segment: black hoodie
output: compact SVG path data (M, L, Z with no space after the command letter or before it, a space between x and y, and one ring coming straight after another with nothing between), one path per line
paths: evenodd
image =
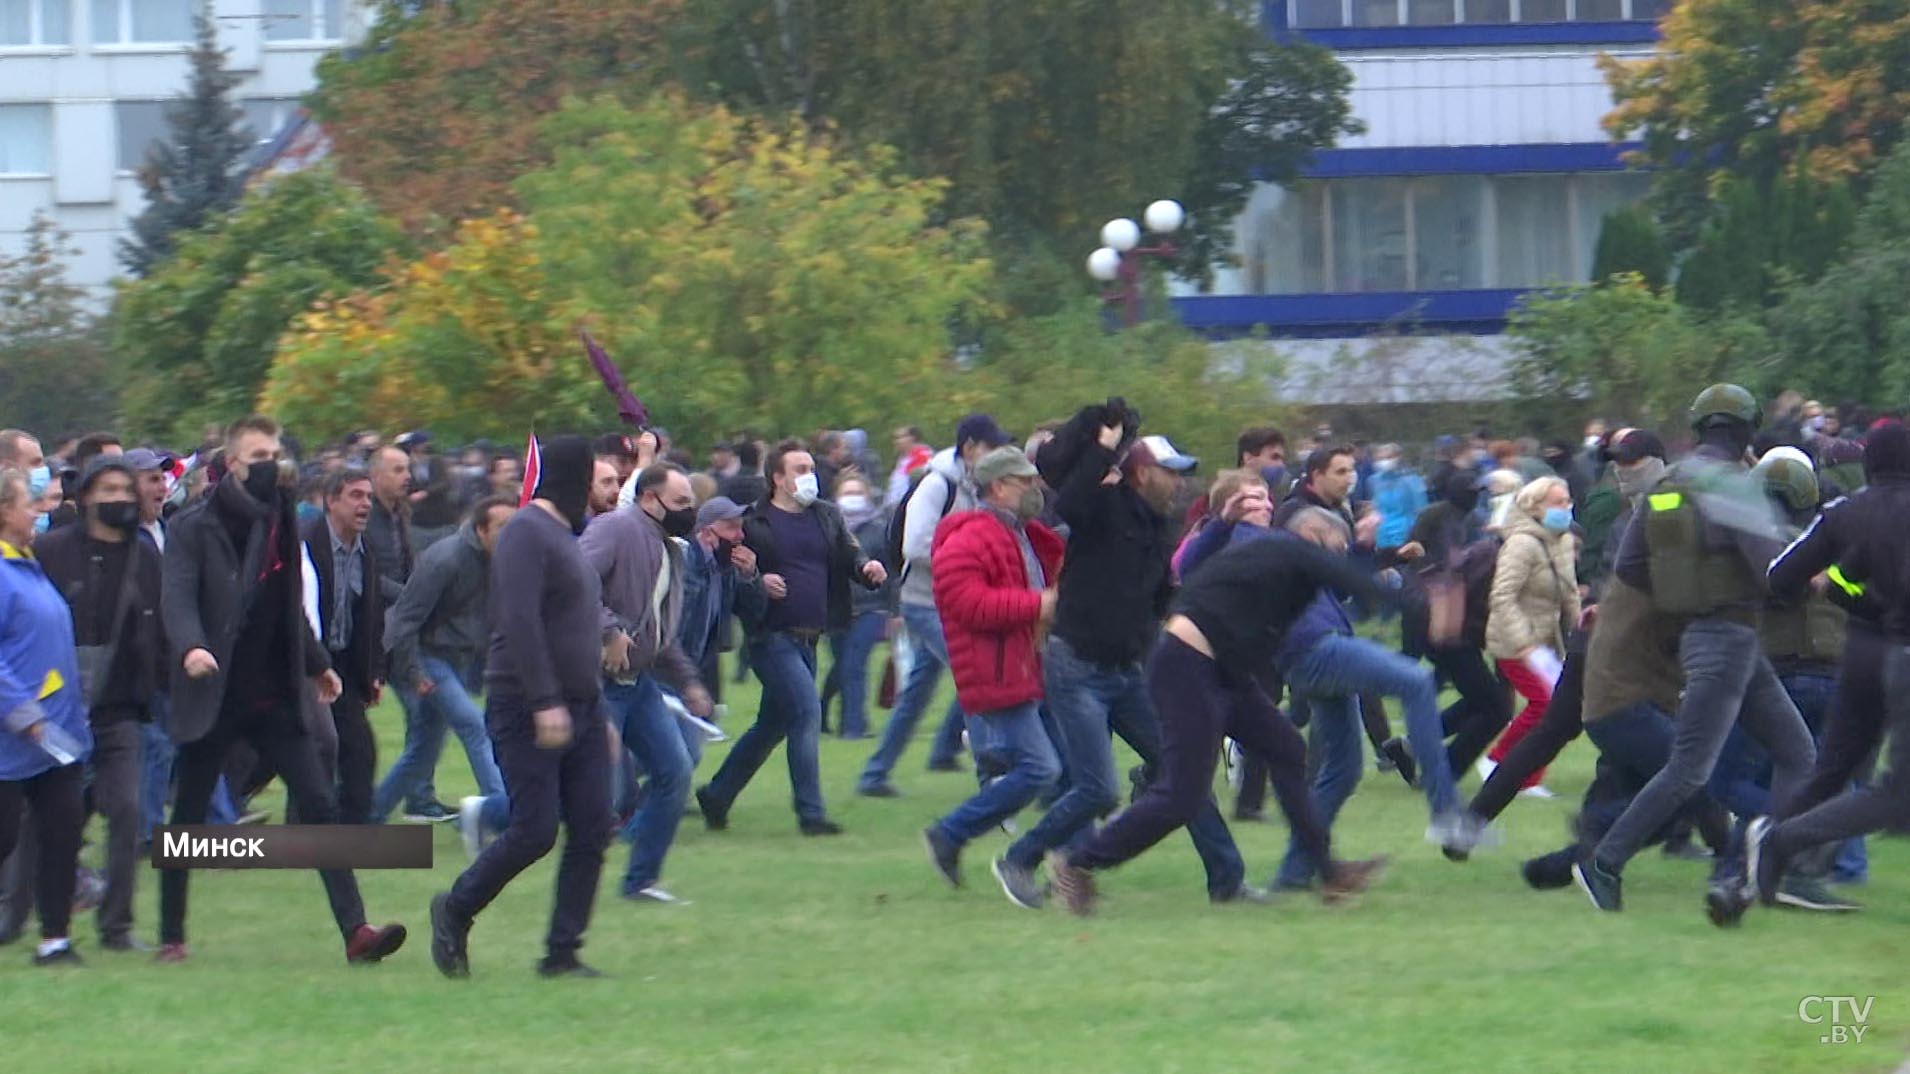
M1891 421L1873 428L1866 440L1864 467L1871 484L1858 492L1828 504L1805 532L1770 565L1769 579L1774 595L1792 599L1801 598L1817 575L1837 567L1831 590L1831 598L1860 622L1880 629L1899 641L1910 641L1910 528L1903 523L1910 518L1910 428Z

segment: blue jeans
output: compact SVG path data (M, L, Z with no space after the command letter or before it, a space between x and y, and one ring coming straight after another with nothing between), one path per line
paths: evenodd
M1773 767L1768 752L1740 727L1733 726L1708 784L1711 795L1742 819L1769 814L1773 807L1770 788ZM1828 716L1836 701L1838 686L1834 677L1804 673L1779 673L1779 679L1804 720L1815 742L1821 745ZM1833 865L1833 875L1841 880L1859 882L1867 878L1867 850L1863 837L1852 837L1839 845Z
M854 619L835 655L838 683L841 695L841 716L838 733L845 738L862 738L868 733L868 667L872 652L883 641L888 615L882 610L873 610L861 614Z
M1050 636L1043 655L1044 692L1069 785L1039 822L1009 848L1006 857L1012 863L1032 869L1048 851L1084 842L1092 832L1093 822L1119 806L1121 781L1117 771L1110 732L1119 734L1150 769L1160 765L1162 752L1161 730L1140 664L1109 667L1082 660L1064 640ZM1209 895L1226 897L1238 889L1245 875L1245 864L1211 795L1187 827L1207 874ZM973 749L979 766L984 751Z
M941 832L957 844L965 844L1030 804L1060 776L1060 761L1040 719L1038 702L1030 702L1014 708L976 715L968 721L971 749L978 758L985 753L997 759L1005 768L1004 774L984 785L979 791L938 822Z
M1310 753L1318 757L1313 793L1315 808L1328 826L1359 783L1364 764L1363 733L1358 696L1363 691L1401 699L1409 737L1432 814L1436 818L1455 811L1460 803L1444 747L1444 735L1433 674L1421 664L1365 639L1336 635L1323 638L1287 671L1287 683L1296 694L1305 696L1310 707ZM1302 886L1314 876L1320 866L1292 839L1276 878L1278 886Z
M623 892L630 895L657 882L666 856L674 840L687 801L693 764L679 728L680 721L665 705L661 688L652 675L644 674L634 684L606 683L603 690L608 717L618 725L625 749L632 753L648 778L642 802L631 824L634 837L630 860L623 881Z
M864 791L886 784L934 694L948 660L941 622L934 608L903 603L901 610L912 648L912 661L877 750L867 763L858 785ZM953 761L959 749L963 723L959 703L952 702L931 750L929 764L936 767Z
M704 791L715 801L725 806L732 803L779 744L787 740L787 757L795 810L800 820L822 820L826 815L819 774L819 746L820 708L816 678L816 640L779 632L753 637L748 644L751 666L763 686L761 706L755 722L737 741Z
M402 798L410 797L431 782L442 749L447 726L459 739L470 763L480 795L488 796L503 791L503 782L484 723L483 712L473 700L458 670L443 659L421 654L418 667L434 685L431 695L420 697L407 684L391 683L406 713L407 725L403 750L375 792L372 821L381 823Z

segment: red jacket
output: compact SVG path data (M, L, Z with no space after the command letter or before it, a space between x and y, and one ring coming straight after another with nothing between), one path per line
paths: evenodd
M994 712L1043 698L1041 661L1035 645L1042 593L1031 586L1020 544L1011 529L988 508L953 513L938 525L932 547L934 601L943 625L950 666L961 707L970 714ZM1064 545L1057 533L1038 522L1028 522L1026 531L1051 588L1059 577Z

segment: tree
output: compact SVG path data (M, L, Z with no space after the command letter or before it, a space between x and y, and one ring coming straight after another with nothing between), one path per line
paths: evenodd
M632 100L658 85L670 72L670 57L659 41L665 25L680 10L680 0L539 0L473 0L456 4L416 5L386 2L363 48L334 54L321 61L311 107L332 138L345 174L366 188L381 205L417 230L513 204L509 185L516 177L549 161L538 141L538 125L568 97L617 92Z
M1604 123L1614 139L1640 137L1639 159L1660 171L1657 196L1676 249L1695 241L1721 179L1728 177L1762 186L1804 176L1818 180L1860 179L1874 169L1902 137L1906 115L1910 115L1910 7L1873 0L1681 0L1661 22L1662 39L1652 57L1632 62L1600 57L1617 104Z
M1761 382L1770 364L1770 341L1756 321L1735 315L1705 319L1678 303L1671 295L1651 289L1636 274L1620 274L1597 286L1577 286L1527 296L1509 317L1507 332L1515 346L1509 377L1518 397L1529 400L1580 399L1595 413L1615 415L1628 422L1670 430L1677 426L1694 391L1719 380L1747 378Z
M1633 273L1654 290L1662 290L1669 280L1671 272L1671 254L1649 209L1642 205L1628 205L1604 215L1594 254L1591 278L1594 283L1602 282L1615 275Z
M1793 286L1769 315L1771 330L1786 358L1782 386L1842 399L1899 400L1910 394L1910 311L1903 298L1910 293L1910 146L1900 145L1880 170L1860 214L1848 256L1815 281Z
M17 258L0 255L0 410L5 424L39 432L47 438L75 428L108 426L117 408L117 394L97 329L87 311L85 291L67 279L64 268L75 255L68 238L45 215L36 213L27 231L25 248Z
M174 251L178 232L195 230L211 217L235 204L243 192L244 181L239 168L252 141L242 128L242 114L229 97L240 78L224 67L225 52L218 47L215 28L207 18L196 18L197 44L191 55L191 74L187 92L167 110L168 137L151 146L137 176L147 205L131 223L132 239L121 241L120 259L136 276L144 276Z
M1225 258L1231 224L1255 177L1276 182L1292 179L1309 153L1358 128L1345 102L1350 76L1328 52L1303 43L1272 44L1256 22L1259 5L1235 0L1114 0L1093 5L1066 0L947 0L931 5L895 0L816 0L765 4L750 0L689 0L679 51L695 65L687 78L734 105L831 121L860 142L894 145L911 171L950 179L949 212L986 218L999 243L1059 249L1076 266L1105 219L1133 213L1155 197L1180 197L1191 213L1186 267L1198 275Z
M254 408L281 335L295 317L324 296L344 294L377 281L387 260L410 253L395 223L379 214L362 193L324 169L283 176L252 191L237 207L183 238L176 253L145 279L122 284L115 306L114 349L127 384L126 414L135 430L157 436L193 438L205 422L222 422Z
M510 211L466 223L453 245L373 287L302 319L285 341L266 397L271 408L321 436L391 419L396 410L447 435L515 438L532 422L540 429L601 427L610 411L574 337L579 325L595 332L659 421L691 439L712 437L739 424L793 430L913 415L924 421L954 418L952 339L958 325L989 310L992 267L981 251L982 228L971 220L942 223L945 183L902 176L884 150L854 153L834 138L661 95L634 109L608 99L575 103L550 122L553 164L519 181L523 216Z
M1763 187L1747 182L1725 181L1713 218L1681 265L1676 291L1679 302L1711 312L1731 305L1757 311L1775 302L1785 284L1815 280L1826 270L1843 247L1855 223L1856 204L1846 184L1825 185L1798 178Z

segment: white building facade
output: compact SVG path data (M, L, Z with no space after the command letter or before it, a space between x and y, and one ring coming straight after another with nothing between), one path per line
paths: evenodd
M357 0L0 0L0 252L17 253L35 213L44 213L69 234L78 254L69 265L70 279L102 296L110 280L122 272L116 248L145 202L134 175L149 146L164 135L166 104L186 91L196 13L211 17L231 69L242 78L233 95L252 134L264 143L296 114L301 97L314 86L316 64L326 53L362 39L373 4Z
M1587 280L1603 216L1646 196L1649 176L1626 167L1600 124L1613 102L1596 61L1601 52L1625 59L1649 55L1669 0L1265 0L1262 16L1269 34L1305 38L1332 49L1355 76L1349 102L1366 131L1316 155L1296 189L1261 184L1235 224L1238 268L1220 273L1210 294L1175 300L1184 321L1219 337L1263 330L1283 340L1279 349L1316 382L1291 384L1295 397L1320 402L1400 401L1434 392L1449 400L1488 396L1507 311L1531 289ZM1363 350L1365 337L1400 334L1429 336L1418 361L1390 362L1406 373L1423 366L1426 382L1333 389L1332 366Z

